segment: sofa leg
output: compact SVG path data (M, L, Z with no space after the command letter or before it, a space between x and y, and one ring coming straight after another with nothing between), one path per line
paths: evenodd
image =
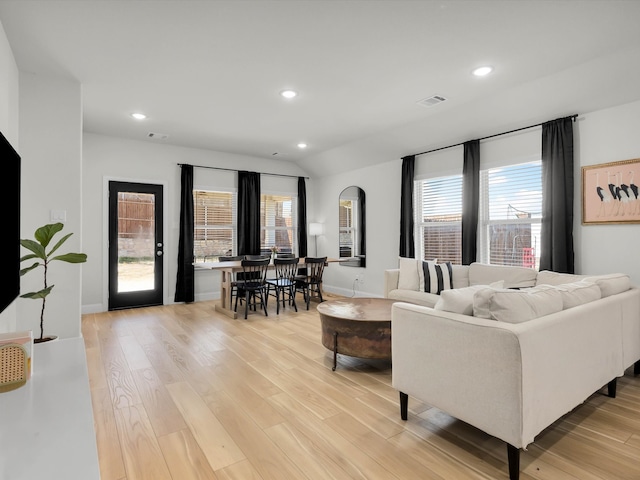
M407 420L408 416L408 395L402 392L399 392L400 399L400 403L401 419L403 420Z
M613 380L608 383L608 396L612 398L615 398L616 396L617 378L614 378Z
M520 449L515 447L510 444L507 444L508 465L509 471L509 480L519 480L520 466Z
M640 360L634 363L634 375L639 375L640 373Z

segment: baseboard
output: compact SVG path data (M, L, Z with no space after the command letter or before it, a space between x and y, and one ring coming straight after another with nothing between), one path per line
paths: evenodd
M204 301L219 300L220 298L220 291L216 291L214 292L207 292L199 293L195 295L195 301Z
M345 297L352 297L375 298L382 298L382 296L378 294L374 294L369 292L356 291L352 289L347 289L339 287L328 285L323 285L323 291Z
M378 298L382 298L381 295L368 292L361 292L328 285L324 285L323 288L326 292L345 297L357 297ZM101 304L81 305L81 314L87 314L102 313L108 311L108 306ZM195 302L202 301L220 300L220 291L213 291L211 292L203 292L195 295ZM168 305L177 303L171 298L166 297L163 304Z
M89 314L106 312L107 308L102 304L94 304L90 305L82 305L81 308L81 314Z

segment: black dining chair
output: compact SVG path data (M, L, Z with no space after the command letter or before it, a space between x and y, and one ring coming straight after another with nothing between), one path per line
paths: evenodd
M269 261L271 257L270 254L259 254L255 255L245 255L240 257L240 260L244 259L245 260L260 260L269 259ZM236 276L238 280L243 280L245 274L242 272L238 272ZM242 295L240 298L240 303L244 302L243 301Z
M230 292L229 305L230 306L233 304L234 298L237 294L237 280L238 274L234 273L232 276ZM245 257L241 256L219 256L218 259L219 262L236 261L240 261Z
M295 254L289 253L277 253L271 257L273 261L276 258L284 259L297 258ZM274 278L268 278L267 281L276 279Z
M266 299L267 288L266 279L270 258L263 258L254 260L244 259L240 262L244 271L238 273L242 273L242 278L237 278L237 290L234 311L237 311L238 299L244 296L245 308L245 319L247 319L249 308L256 311L258 307L258 298L260 307L264 310L265 316L268 316L267 309L267 297Z
M296 292L300 290L303 294L307 309L308 311L312 294L316 294L321 302L324 302L322 295L322 280L324 267L328 257L306 257L304 265L306 269L306 274L302 275L299 274L294 277L296 285Z
M280 258L279 256L274 259L275 271L275 278L267 279L267 298L271 293L271 287L274 287L274 295L276 299L277 309L277 314L279 314L280 304L281 302L284 309L286 301L291 304L297 313L297 306L295 302L295 290L296 286L295 277L297 273L297 266L299 262L299 258Z

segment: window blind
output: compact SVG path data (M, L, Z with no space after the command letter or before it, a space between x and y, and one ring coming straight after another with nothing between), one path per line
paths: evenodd
M273 246L277 247L278 251L285 253L295 253L297 249L297 197L292 195L262 194L261 199L261 249L264 253L268 253Z
M237 201L235 192L230 192L194 190L194 252L196 262L215 261L220 256L235 255L237 229L236 222L237 215L236 210Z
M421 258L427 260L437 259L439 263L449 261L456 264L461 264L461 230L462 208L462 175L456 175L443 177L419 180L415 184L414 193L415 197L414 201L416 220L416 245L419 249Z

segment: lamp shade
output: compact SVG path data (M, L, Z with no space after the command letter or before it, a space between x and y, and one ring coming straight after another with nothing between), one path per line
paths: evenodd
M323 224L319 223L310 223L309 226L309 232L308 230L309 235L313 236L317 236L322 234L323 232Z

